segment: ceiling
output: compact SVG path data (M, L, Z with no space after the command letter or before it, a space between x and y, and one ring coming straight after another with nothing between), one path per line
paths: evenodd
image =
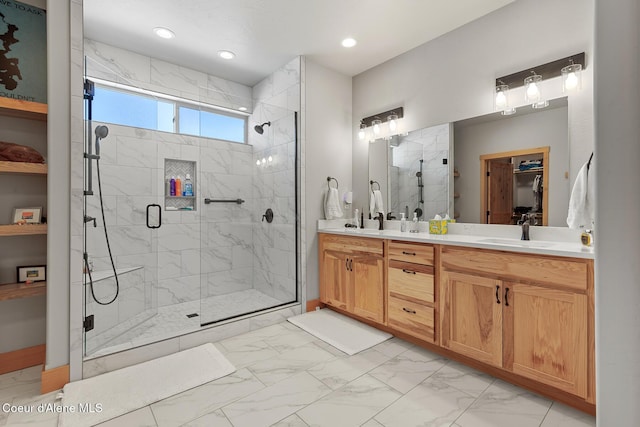
M298 55L305 55L315 62L349 76L358 74L514 1L510 0L263 0L108 0L84 0L84 25L85 37L180 65L250 86L255 84ZM170 28L176 35L175 39L165 40L155 36L151 29L158 26ZM217 50L232 50L236 55L235 59L227 61L217 56ZM348 49L341 46L341 39L352 37L359 41L355 47Z

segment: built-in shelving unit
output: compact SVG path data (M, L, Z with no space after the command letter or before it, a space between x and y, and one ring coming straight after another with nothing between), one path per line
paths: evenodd
M0 301L4 301L14 299L33 297L47 294L46 293L46 281L41 281L28 284L24 283L0 284Z
M25 224L21 225L15 224L10 224L8 225L0 225L0 236L15 236L38 235L47 235L47 224Z
M7 116L24 118L28 119L46 121L47 119L48 108L47 104L38 103L29 101L17 100L10 98L0 97L0 114Z
M516 174L527 174L529 173L542 174L544 170L543 166L538 168L533 168L525 170L515 169L514 169L513 173Z
M12 162L6 161L0 161L0 173L24 174L35 175L46 175L48 171L48 168L46 164L38 163Z

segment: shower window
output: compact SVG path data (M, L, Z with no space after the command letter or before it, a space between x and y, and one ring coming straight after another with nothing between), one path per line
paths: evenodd
M133 91L129 91L121 87L114 88L96 84L93 105L92 119L99 122L109 123L153 130L198 136L239 143L247 143L247 120L246 116L199 106L190 106L187 100L166 99L160 94L155 95Z
M247 122L244 117L240 117L183 106L178 106L179 115L178 128L180 133L242 143L246 142L246 127Z

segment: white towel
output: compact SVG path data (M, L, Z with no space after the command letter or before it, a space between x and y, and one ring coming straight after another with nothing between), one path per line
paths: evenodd
M370 197L370 212L371 218L375 218L378 214L380 212L384 214L384 207L383 203L382 194L380 190L372 190Z
M325 219L329 220L332 219L342 218L343 214L340 204L339 191L335 188L329 188L325 196L324 207Z
M567 223L569 228L576 229L580 228L593 229L595 222L595 162L592 160L589 168L589 162L585 163L580 170L576 178L571 194L568 211Z

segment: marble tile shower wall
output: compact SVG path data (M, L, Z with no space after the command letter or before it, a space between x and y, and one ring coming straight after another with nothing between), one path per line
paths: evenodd
M84 39L84 50L88 76L128 85L193 100L234 109L244 107L251 111L251 88L247 86L198 71L122 49L89 39Z
M118 268L140 266L144 269L145 308L150 309L183 302L198 300L202 296L226 293L244 288L251 288L252 263L251 198L252 146L109 124L110 134L103 142L101 153L101 169L104 205L111 246ZM164 206L164 158L195 161L199 172L195 182L198 208L194 211L162 211L162 227L154 231L146 227L146 205L154 203ZM95 270L108 270L110 266L103 230L99 221L99 228L88 228L87 247ZM242 205L203 205L203 197L222 198L241 198L247 201ZM87 214L100 219L98 197L88 197Z
M440 214L448 211L449 201L449 166L442 163L442 159L449 158L450 138L449 124L444 124L411 132L409 135L401 137L399 145L391 150L393 169L391 180L392 184L396 181L399 188L398 197L391 200L391 212L405 212L405 206L399 206L400 201L409 201L410 220L413 211L418 205L418 192L416 172L420 170L419 159L423 159L424 213L423 219L433 218L434 214Z
M254 217L254 249L253 260L254 288L283 302L295 301L296 295L296 237L295 233L296 219L296 187L295 176L296 161L295 126L294 111L300 111L300 93L301 87L300 58L296 58L253 87L254 109L251 121L258 123L271 122L271 126L265 128L264 134L260 135L250 130L248 142L254 146L253 173L253 191L255 204ZM268 207L274 211L274 221L270 224L260 219ZM272 161L259 166L255 163L270 156Z

